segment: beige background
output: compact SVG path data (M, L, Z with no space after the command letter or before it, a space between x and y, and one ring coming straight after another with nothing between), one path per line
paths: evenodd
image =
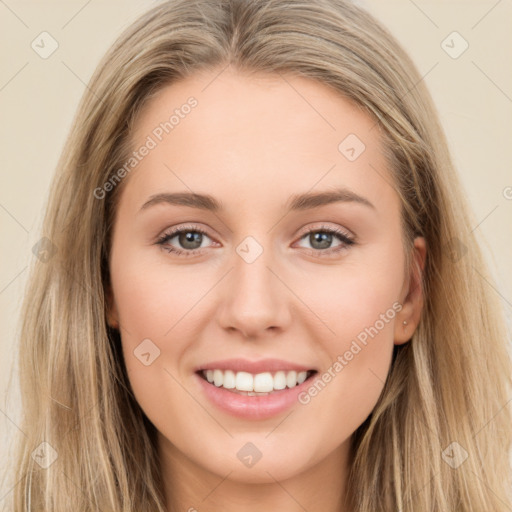
M89 0L57 1L0 0L0 43L2 62L0 73L1 150L0 195L1 256L0 277L0 398L0 432L3 445L20 433L15 423L19 413L17 394L12 394L8 402L6 392L16 346L16 322L33 246L39 240L38 231L51 177L80 98L99 59L118 34L139 14L155 3L148 0L112 1ZM397 1L366 0L359 2L380 18L411 54L433 95L475 215L474 231L487 247L486 253L497 282L495 290L501 297L510 326L512 303L512 171L512 33L510 29L512 3L506 0L460 1L401 0ZM60 47L49 57L43 60L31 47L31 43L43 31L48 31ZM470 46L456 60L446 53L441 44L453 31L457 31ZM452 35L446 42L457 52L463 42ZM0 509L3 496L10 491L9 485L0 488Z

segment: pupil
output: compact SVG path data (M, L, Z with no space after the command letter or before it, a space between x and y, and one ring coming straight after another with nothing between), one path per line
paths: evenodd
M201 238L202 234L198 232L185 232L180 235L180 244L184 247L190 249L194 249L198 248L201 244ZM194 243L198 243L197 246L194 246ZM192 246L188 245L192 243Z
M311 235L312 237L313 238L309 241L311 242L313 247L318 248L329 248L331 241L332 235L328 233L322 233L318 232ZM320 247L315 247L315 244L317 240L320 242Z

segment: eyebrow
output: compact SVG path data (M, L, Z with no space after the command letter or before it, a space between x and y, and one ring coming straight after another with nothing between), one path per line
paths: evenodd
M375 206L367 199L346 188L336 188L338 189L314 193L310 192L296 195L292 195L286 204L287 211L301 211L316 208L338 202L357 203L375 209ZM218 212L224 209L224 204L210 195L188 192L177 192L175 193L160 193L152 196L141 206L141 211L158 204L165 204L185 206L214 212Z

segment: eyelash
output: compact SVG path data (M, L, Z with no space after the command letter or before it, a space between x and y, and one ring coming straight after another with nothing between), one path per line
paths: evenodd
M324 250L316 249L308 249L318 256L323 257L327 257L344 249L355 244L355 240L345 232L339 229L334 229L323 225L322 227L308 230L307 232L303 233L299 240L301 240L312 233L327 233L335 236L343 243L339 247ZM211 238L204 230L197 226L192 225L175 229L159 237L156 244L161 246L165 250L170 253L180 256L181 255L187 257L194 256L203 249L187 250L178 249L174 247L165 245L167 242L176 236L184 232L196 232Z

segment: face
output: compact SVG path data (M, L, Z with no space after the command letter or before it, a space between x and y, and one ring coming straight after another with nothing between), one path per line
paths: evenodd
M330 460L337 465L346 458L351 436L373 410L388 374L394 345L408 342L418 321L422 298L413 275L406 270L400 206L375 122L357 107L321 83L300 77L261 76L248 78L229 69L221 73L202 73L162 89L146 106L137 121L133 142L138 164L125 176L115 221L110 259L112 296L108 320L120 329L125 364L136 399L158 431L161 452L191 467L242 482L266 482L292 478ZM281 388L286 380L289 385L258 397L236 392L257 383L256 391ZM422 263L425 249L422 239L416 239L413 257ZM210 384L197 370L209 368Z

